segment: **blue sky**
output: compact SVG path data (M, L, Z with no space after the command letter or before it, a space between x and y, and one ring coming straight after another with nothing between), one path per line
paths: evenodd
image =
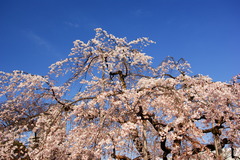
M49 71L48 66L60 59L64 59L70 52L74 40L78 39L86 41L94 37L95 34L94 29L99 27L118 37L127 37L128 41L141 37L148 37L157 43L149 46L143 51L154 57L154 62L157 66L166 56L174 56L176 59L183 58L191 63L193 74L200 74L209 75L215 81L228 81L233 76L239 73L240 63L240 0L89 0L85 1L81 0L0 0L0 70L7 72L14 70L23 70L30 73L44 75Z

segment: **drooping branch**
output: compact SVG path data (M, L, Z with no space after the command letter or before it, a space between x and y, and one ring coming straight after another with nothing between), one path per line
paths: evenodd
M137 116L141 117L141 121L142 120L146 121L145 120L149 121L157 132L158 134L161 129L162 131L162 128L166 126L165 124L161 123L160 123L153 117L156 115L152 114L148 114L150 113L145 114L143 113L143 109L141 105L139 107L139 111L137 112ZM162 149L164 153L163 154L163 160L167 160L167 156L170 152L171 154L171 149L167 147L166 146L166 137L162 137L163 139L160 144L161 144L161 149ZM139 151L142 151L142 148L139 147ZM150 158L150 153L149 156ZM170 130L172 130L171 128Z
M134 132L133 130L131 135L135 146L137 150L141 156L142 158L147 157L148 157L148 160L151 160L149 151L146 150L146 148L144 148L144 141L140 138L139 133L137 129L134 130ZM145 155L146 154L148 155Z
M163 154L163 160L167 160L167 157L170 152L171 154L171 149L166 146L166 137L162 137L162 141L160 143L161 148L164 153Z
M128 75L123 74L122 71L118 70L120 71L112 72L110 72L110 79L112 79L115 75L119 75L119 79L121 82L124 89L126 88L126 86L125 77Z
M215 135L221 134L221 131L218 129L225 128L222 126L215 126L215 127L207 129L202 130L203 133L210 133L210 132L214 134Z
M215 145L216 144L208 144L204 145L204 148L200 149L202 148L196 148L192 149L192 153L193 155L198 154L202 152L206 151L206 149L209 149L211 151L215 151L216 150ZM226 144L232 144L232 143L229 139L225 138L221 140L220 141L220 145L221 149L225 147Z

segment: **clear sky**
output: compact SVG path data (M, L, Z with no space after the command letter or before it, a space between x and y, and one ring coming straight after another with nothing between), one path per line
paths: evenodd
M154 62L157 66L166 56L174 56L176 59L183 58L191 63L193 74L200 74L209 75L215 81L227 81L240 72L240 0L0 0L0 70L7 72L14 70L23 70L30 73L45 75L48 71L48 66L60 59L64 59L70 52L74 40L78 39L86 41L94 37L95 34L94 29L99 27L118 37L127 37L128 41L141 37L148 37L157 43L149 46L144 51L155 59Z

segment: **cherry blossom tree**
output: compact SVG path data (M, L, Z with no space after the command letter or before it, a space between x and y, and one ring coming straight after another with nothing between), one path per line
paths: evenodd
M68 160L93 159L120 159L124 160L137 159L149 160L154 159L224 159L223 149L231 148L231 157L237 157L236 150L240 145L240 116L239 109L240 85L239 81L240 75L235 76L230 83L212 81L210 77L202 75L190 76L190 64L183 59L177 60L169 56L162 61L158 67L152 67L152 57L143 53L144 47L154 42L146 38L140 38L129 42L126 38L118 38L97 27L95 37L86 43L76 39L72 51L67 58L52 64L48 75L43 76L27 73L23 71L14 71L10 73L0 72L0 153L1 159L50 159Z

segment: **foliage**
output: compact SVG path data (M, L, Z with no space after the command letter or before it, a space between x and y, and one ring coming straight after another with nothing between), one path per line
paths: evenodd
M144 47L154 42L146 38L141 38L128 42L126 38L118 38L99 28L97 28L95 37L86 43L79 40L74 41L74 47L68 58L57 62L51 65L49 74L45 76L35 75L16 70L11 73L0 72L0 131L0 151L1 159L76 159L154 159L158 158L189 159L209 159L221 158L224 147L235 149L240 145L239 133L240 128L239 107L240 86L238 81L239 76L234 77L231 83L215 82L207 76L200 75L190 76L190 64L183 59L176 61L171 57L167 57L156 69L151 64L152 57L142 52ZM232 157L237 156L233 151Z

